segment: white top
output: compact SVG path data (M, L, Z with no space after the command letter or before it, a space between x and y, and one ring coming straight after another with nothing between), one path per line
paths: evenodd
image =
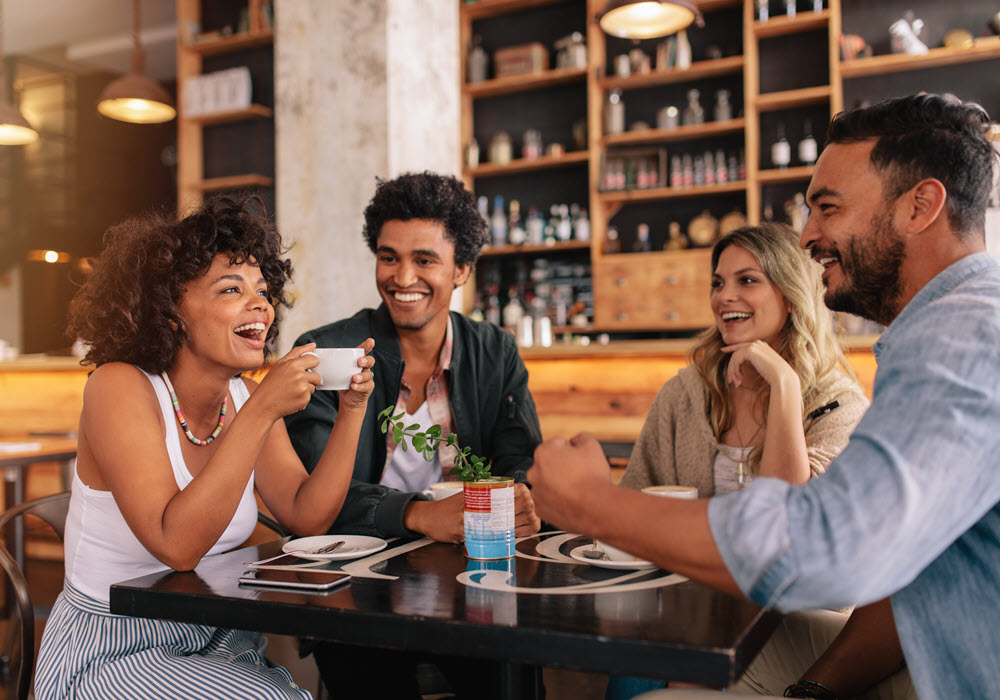
M426 489L432 484L443 480L441 463L439 454L436 450L432 461L425 460L422 454L413 448L409 437L403 437L407 448L405 452L400 444L393 450L390 462L383 473L379 484L406 492L420 492ZM434 424L427 402L425 400L413 414L405 413L403 421L405 425L418 424L422 431Z
M713 467L714 489L715 495L720 495L746 488L753 478L748 459L753 446L741 447L726 445L720 443L718 452L714 461ZM744 484L739 485L737 477L739 465L743 461L744 477Z
M90 488L81 481L74 466L72 493L66 524L64 552L66 578L79 590L98 601L109 602L109 589L112 584L169 569L146 550L127 525L110 491L101 491ZM183 490L193 479L182 457L179 433L175 428L175 416L167 389L161 378L144 372L152 383L167 427L165 445L178 487ZM242 544L251 534L256 524L257 508L253 490L253 477L252 473L235 514L227 529L206 555L218 554ZM229 384L232 398L231 414L235 415L250 395L242 379L234 377ZM140 470L145 465L135 465Z

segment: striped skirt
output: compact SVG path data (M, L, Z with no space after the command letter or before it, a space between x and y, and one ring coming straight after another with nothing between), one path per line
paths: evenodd
M266 642L259 633L175 622L112 615L105 604L81 593L66 580L44 629L35 681L35 700L73 698L103 700L154 698L185 700L200 698L244 700L312 700L312 695L295 684L288 670L267 660L263 655Z

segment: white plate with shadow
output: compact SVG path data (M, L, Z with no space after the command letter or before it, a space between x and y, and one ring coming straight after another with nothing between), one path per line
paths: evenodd
M580 562L599 567L611 569L626 570L635 570L652 568L656 568L656 564L645 560L629 561L618 561L605 558L587 557L584 552L604 554L601 550L597 549L594 544L575 547L570 553L570 557Z
M282 552L293 554L301 558L316 561L327 561L355 559L380 551L387 546L387 541L376 537L356 535L325 535L301 538L289 541L282 546ZM310 553L317 549L333 544L341 540L345 543L334 551L326 553Z

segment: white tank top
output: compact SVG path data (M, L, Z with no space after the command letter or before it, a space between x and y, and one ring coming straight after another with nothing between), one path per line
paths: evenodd
M70 504L66 524L64 549L66 578L80 591L100 601L108 603L111 584L169 569L146 550L127 525L110 491L101 491L90 488L80 480L74 465ZM183 459L178 431L174 429L175 417L169 395L162 378L144 372L153 386L167 427L165 444L178 488L184 489L193 479ZM253 474L251 474L233 519L223 534L206 555L214 555L241 545L251 534L256 524L257 506L253 491ZM234 378L230 383L233 413L237 412L250 395L242 379Z
M381 485L407 492L421 492L432 484L443 480L441 462L439 452L435 451L433 461L425 460L422 454L413 448L409 437L403 437L407 447L405 452L400 445L393 450L390 462L384 471L380 481ZM403 420L407 426L417 422L424 430L434 423L426 400L413 414L406 413Z

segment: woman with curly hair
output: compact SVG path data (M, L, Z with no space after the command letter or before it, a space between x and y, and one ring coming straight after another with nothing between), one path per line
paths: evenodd
M260 384L238 375L263 364L268 344L277 336L276 313L288 305L285 287L292 273L278 233L267 218L260 200L217 197L179 222L160 215L129 221L108 231L100 261L71 304L69 332L89 348L85 360L97 366L87 381L79 429L79 447L65 536L66 581L43 634L36 680L36 698L310 698L294 684L288 671L265 660L259 633L110 615L108 608L110 584L163 570L191 571L205 557L239 546L255 528L257 511L254 488L280 523L299 535L325 534L339 511L350 481L360 428L374 382L370 355L362 357L349 389L340 392L341 413L314 472L308 474L290 445L282 418L304 407L320 381L312 344L296 347L275 363ZM359 346L370 353L374 342L369 338Z
M820 269L797 244L797 235L785 225L765 224L740 228L721 237L713 248L710 304L716 323L701 334L691 354L692 362L661 388L647 416L621 484L635 488L657 485L695 486L701 498L738 490L757 477L774 477L798 485L821 473L845 445L868 405L834 335L829 313L824 304ZM664 683L616 676L610 679L606 699L623 700L645 690L663 687Z

